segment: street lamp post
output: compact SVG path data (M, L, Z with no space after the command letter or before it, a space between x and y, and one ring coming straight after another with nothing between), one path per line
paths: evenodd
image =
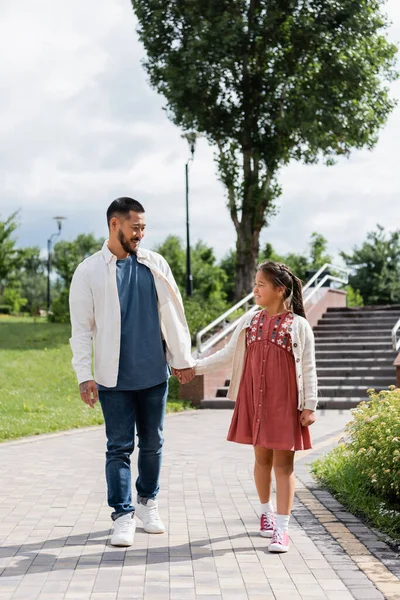
M62 222L67 218L60 216L53 218L56 220L58 227L58 231L50 236L50 237L47 241L47 249L48 253L47 262L47 312L49 313L51 305L51 283L50 279L51 267L51 254L52 242L54 238L60 236L62 228Z
M189 298L193 293L193 279L191 265L190 231L189 204L189 166L192 161L193 163L196 140L200 136L194 132L190 132L181 136L188 140L191 155L185 165L186 200L186 293Z

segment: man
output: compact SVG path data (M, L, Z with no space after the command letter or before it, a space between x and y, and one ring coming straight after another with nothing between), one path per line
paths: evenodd
M163 533L165 528L159 516L156 497L158 493L163 441L163 424L168 390L169 364L180 372L180 380L184 382L192 379L194 361L191 355L191 341L180 293L167 262L158 254L139 247L145 233L145 212L143 206L134 199L124 197L113 201L106 212L110 236L101 250L81 263L76 270L71 284L70 297L72 363L77 376L82 400L92 408L99 398L104 416L107 440L106 473L109 505L113 508L114 531L111 540L112 545L129 546L133 543L135 531L135 512L148 533ZM132 503L130 457L134 449L136 427L139 444L136 510ZM94 344L94 379L92 373L92 348Z

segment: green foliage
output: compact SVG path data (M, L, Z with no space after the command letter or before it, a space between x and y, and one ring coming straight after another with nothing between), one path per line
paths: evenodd
M369 402L363 402L353 412L354 419L347 427L347 431L350 437L349 449L353 456L357 466L368 481L373 491L379 494L387 495L390 499L400 501L400 390L392 389L377 393L371 390Z
M193 284L195 295L201 302L206 302L210 301L221 304L221 301L225 300L225 288L227 276L224 270L216 264L216 260L213 249L200 240L191 250L191 258L192 266ZM171 235L169 235L164 242L156 247L155 251L159 252L168 262L177 283L182 293L186 290L186 252L179 237Z
M299 253L301 254L289 253L283 256L277 253L269 242L261 250L258 257L258 262L267 261L281 262L287 265L292 271L297 276L304 282L307 282L309 271L316 271L326 263L332 263L332 258L327 252L328 243L324 236L314 231L311 236L308 253ZM224 287L224 291L229 302L233 302L235 289L234 282L234 278L236 266L236 252L231 250L222 260L220 265L226 273L227 279Z
M22 265L23 259L23 255L21 251L16 248L16 241L13 236L18 226L18 212L15 212L4 221L0 221L0 296L2 295L4 288L7 284L13 283L17 280L19 271Z
M373 148L379 133L394 105L385 82L396 78L394 70L397 49L386 38L387 19L380 0L351 1L339 0L306 3L299 0L283 3L279 0L252 2L236 0L178 2L170 0L131 0L139 22L138 32L147 54L145 65L152 86L166 97L169 114L174 123L184 130L203 133L218 150L217 161L220 178L226 187L229 211L237 232L237 276L236 297L243 297L250 290L259 248L259 232L275 212L275 202L281 193L277 180L279 169L294 159L314 164L321 158L330 165L338 155L348 156L353 148Z
M186 254L180 238L174 235L169 235L163 242L155 247L154 250L163 256L167 261L171 269L178 286L182 293L186 288Z
M29 247L23 248L23 262L19 277L21 284L21 295L27 299L25 310L32 315L38 314L38 311L46 307L47 299L47 283L46 262L40 257L41 251L38 246L36 247Z
M312 466L314 474L346 504L352 511L364 515L377 526L400 539L400 513L398 509L400 500L400 389L389 388L389 390L377 393L371 390L369 401L361 403L353 412L353 419L347 426L346 431L347 435L346 440L327 455L316 461Z
M28 300L21 295L21 286L18 282L14 282L6 287L3 292L2 301L5 305L10 307L12 313L19 314L22 308L26 306Z
M96 239L93 234L79 234L75 240L70 242L66 241L59 241L54 247L52 255L52 264L58 275L62 280L68 289L73 275L78 265L85 259L96 252L100 250L104 242L103 238Z
M349 286L346 286L345 290L347 294L347 306L350 307L360 307L364 306L364 304L363 299L358 290L354 290L352 286L348 285Z
M49 321L56 323L62 323L66 324L70 322L69 301L69 289L63 288L52 303L52 309L49 315Z
M386 233L382 226L378 225L376 231L369 232L366 240L359 249L355 247L352 254L342 252L341 254L346 263L353 271L350 280L350 285L359 291L365 305L379 305L400 303L400 230Z
M196 334L203 328L227 310L228 306L224 300L212 300L214 299L204 300L199 293L195 292L191 298L185 298L184 301L185 312L189 328L192 335L192 342L194 346L196 342Z

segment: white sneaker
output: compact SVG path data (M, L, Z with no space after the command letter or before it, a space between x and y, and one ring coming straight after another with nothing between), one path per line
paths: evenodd
M148 499L146 504L138 503L136 506L135 513L142 522L144 530L149 533L153 533L158 534L165 532L165 527L161 520L159 516L158 509L158 504L156 500Z
M131 546L134 541L135 532L136 528L136 521L134 517L134 512L123 515L114 521L114 530L113 534L111 538L111 545L116 546Z

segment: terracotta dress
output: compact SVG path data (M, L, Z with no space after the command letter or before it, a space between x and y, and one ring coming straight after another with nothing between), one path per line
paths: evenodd
M298 451L312 448L309 428L300 424L301 413L298 409L298 400L297 379L290 332L294 317L293 313L288 312L270 317L264 309L255 314L250 326L246 331L247 349L243 373L227 440L234 442L264 447L270 449Z

